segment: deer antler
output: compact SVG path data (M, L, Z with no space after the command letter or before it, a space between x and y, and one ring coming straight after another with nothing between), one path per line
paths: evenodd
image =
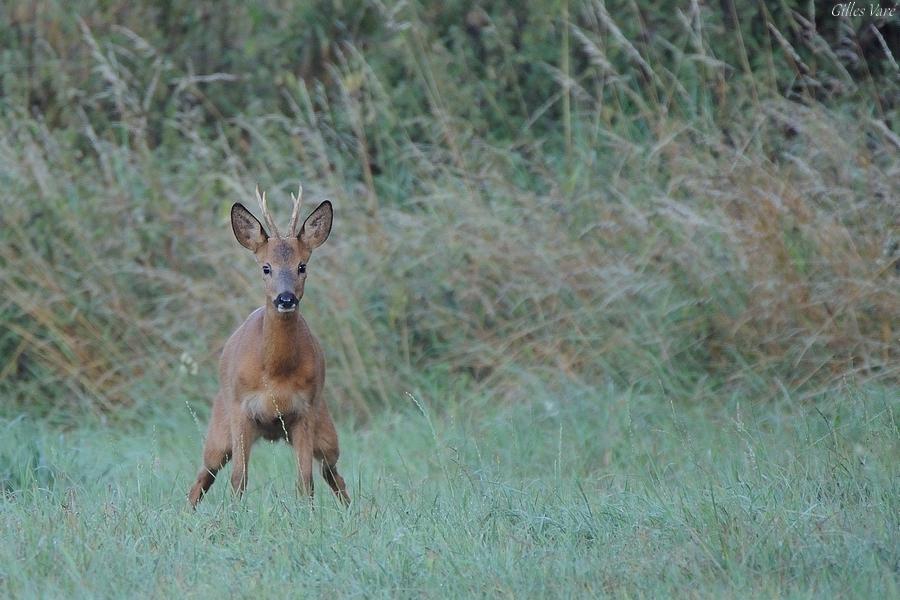
M302 205L302 193L303 191L302 184L298 184L298 191L296 197L292 193L291 196L294 204L293 205L292 213L290 222L289 233L292 236L297 236L299 232L297 230L298 222L300 213L300 209Z
M270 235L277 237L281 237L274 220L268 210L267 205L266 193L264 191L261 195L257 184L256 191L257 201L258 201L263 217L270 230Z

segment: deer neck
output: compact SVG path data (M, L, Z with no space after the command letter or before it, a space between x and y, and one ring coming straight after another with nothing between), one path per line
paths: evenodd
M288 376L299 369L302 357L300 350L301 337L299 323L299 310L286 314L278 313L272 306L268 306L265 311L263 319L263 369L266 374L272 376Z

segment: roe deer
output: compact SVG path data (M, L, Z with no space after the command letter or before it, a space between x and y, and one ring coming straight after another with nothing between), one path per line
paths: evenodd
M302 187L295 197L288 236L281 237L268 210L265 196L256 192L259 205L271 235L267 234L261 223L240 203L233 204L231 211L232 228L238 243L253 252L262 274L266 295L266 304L253 312L226 342L220 361L220 388L215 398L203 453L203 465L189 494L189 501L194 508L213 483L217 472L231 459L233 463L231 482L235 493L240 497L247 484L248 461L252 445L260 436L272 441L282 437L292 446L298 463L300 491L312 497L313 491L313 458L320 460L323 477L344 505L351 503L344 483L336 468L339 454L338 438L322 392L325 376L324 353L297 308L303 295L308 261L312 251L324 243L331 231L333 212L330 202L324 201L311 213L298 232L297 225L301 204Z

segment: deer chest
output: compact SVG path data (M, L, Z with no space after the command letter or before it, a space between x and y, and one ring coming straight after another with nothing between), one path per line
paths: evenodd
M275 422L280 418L290 417L291 418L302 416L309 410L312 398L312 393L302 390L285 390L274 387L273 388L260 390L247 394L242 398L241 405L243 412L253 420L259 423Z

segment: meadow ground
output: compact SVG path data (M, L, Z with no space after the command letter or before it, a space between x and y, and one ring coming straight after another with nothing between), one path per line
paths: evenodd
M110 427L99 422L62 432L25 417L2 421L0 440L3 494L0 507L0 595L7 597L547 597L896 597L900 591L900 491L898 487L898 399L887 389L851 387L807 405L786 397L763 407L735 398L717 407L670 402L663 396L615 388L573 391L566 404L547 396L529 404L497 406L489 398L433 407L410 399L407 408L386 412L363 428L342 424L343 470L355 501L347 512L339 508L319 477L314 511L296 495L293 457L285 444L258 444L252 457L249 490L241 502L233 501L226 476L221 478L195 514L186 507L185 493L196 471L202 435L188 410L160 411L139 426Z

